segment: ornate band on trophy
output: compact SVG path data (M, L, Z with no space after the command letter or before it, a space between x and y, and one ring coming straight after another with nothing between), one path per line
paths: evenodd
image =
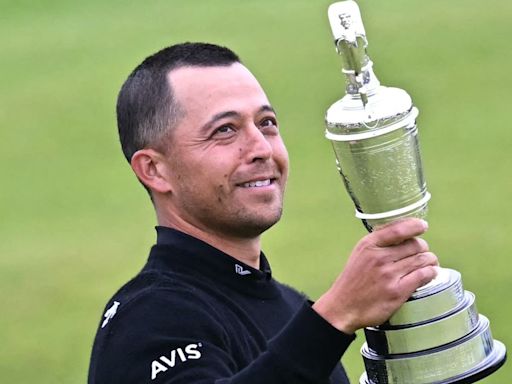
M367 132L356 133L350 134L339 134L333 133L326 129L325 137L332 141L343 141L352 142L371 138L383 135L404 127L409 128L413 128L415 124L415 121L419 113L418 109L414 106L411 111L407 116L407 118L379 128L379 129L368 130ZM367 125L368 128L375 128L379 122L377 120L375 127L371 127Z
M425 192L425 195L421 199L414 203L404 207L389 211L380 213L373 213L375 214L367 213L363 213L356 209L356 217L363 220L375 220L384 219L402 216L419 208L426 206L427 202L431 199L431 195L429 192Z

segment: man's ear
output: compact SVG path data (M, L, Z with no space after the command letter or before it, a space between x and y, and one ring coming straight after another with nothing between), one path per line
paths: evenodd
M143 149L134 153L131 160L131 166L134 172L141 182L153 191L161 193L166 193L172 190L169 178L170 171L168 168L168 163L162 154L152 149Z

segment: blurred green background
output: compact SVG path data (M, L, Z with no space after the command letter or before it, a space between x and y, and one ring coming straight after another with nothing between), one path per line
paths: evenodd
M277 277L316 298L333 282L356 241L366 232L353 215L353 208L337 174L329 142L323 138L325 109L343 94L343 82L325 14L330 0L256 1L219 0L215 1L154 0L148 1L0 1L0 171L3 177L0 193L0 383L85 383L92 340L103 308L110 295L142 267L155 236L152 206L122 157L117 138L114 110L117 91L128 74L144 57L169 44L184 41L208 41L226 45L238 52L262 83L279 114L283 134L288 146L292 166L283 221L265 236L264 245ZM510 94L512 55L512 3L501 0L416 0L360 1L376 72L383 84L407 89L420 110L419 125L424 164L432 199L429 212L430 230L426 237L444 265L461 271L466 288L476 293L479 310L490 318L494 336L512 348L510 331L512 274L509 261L512 249L512 211ZM364 338L361 334L343 360L354 384L364 368L358 350ZM511 362L483 383L506 383L512 378Z

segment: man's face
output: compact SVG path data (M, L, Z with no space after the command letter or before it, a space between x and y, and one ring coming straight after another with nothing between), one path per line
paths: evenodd
M243 237L255 237L277 222L281 216L284 190L288 172L288 155L280 135L275 114L263 90L255 78L243 65L237 63L226 67L186 67L171 71L169 77L174 94L183 114L169 139L166 160L168 175L172 188L169 201L169 208L175 216L201 230L226 236Z

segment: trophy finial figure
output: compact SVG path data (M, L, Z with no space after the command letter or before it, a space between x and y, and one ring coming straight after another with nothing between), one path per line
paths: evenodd
M351 25L351 18L350 14L349 14L344 13L339 15L340 20L341 24L345 29L349 29Z

